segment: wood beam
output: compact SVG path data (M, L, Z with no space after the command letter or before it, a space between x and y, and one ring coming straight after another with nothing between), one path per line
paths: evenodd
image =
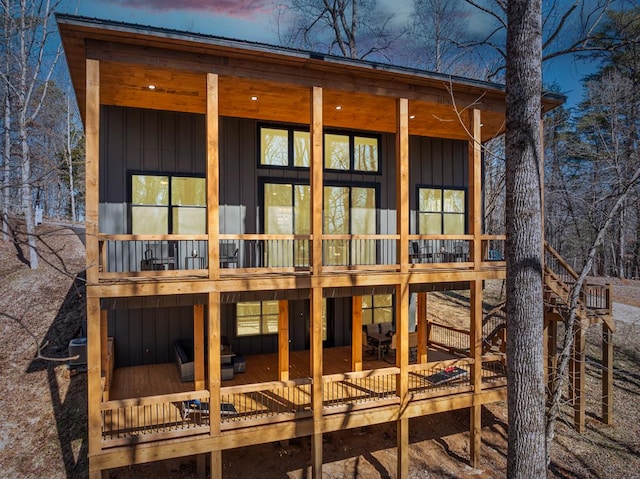
M98 239L99 229L99 204L100 144L100 65L98 61L86 59L86 109L85 132L86 155L85 170L85 219L86 279L88 284L97 284L99 280L99 243Z
M480 467L481 449L481 429L482 425L481 420L482 405L474 405L470 407L470 466L476 469Z
M429 332L427 313L427 292L419 292L417 295L417 339L417 363L425 363L428 361L427 356Z
M574 331L574 345L572 359L574 376L573 377L573 396L574 418L574 427L580 433L584 432L585 425L586 411L585 383L586 377L585 354L586 338L583 323L578 319Z
M194 386L195 390L201 390L205 389L205 348L204 325L204 305L200 304L194 304L193 309L194 347Z
M473 387L474 395L480 394L482 390L482 333L483 311L483 280L470 281L470 294L471 298L470 305L470 352L474 362L471 367L471 372L472 376L471 380ZM476 468L480 465L481 445L481 404L474 404L470 409L470 462L472 467Z
M323 92L321 87L313 87L311 90L311 107L310 130L311 152L310 178L311 208L311 216L312 254L311 263L313 275L318 276L322 273L322 239L323 219L322 215L323 209Z
M103 309L100 312L100 334L101 356L101 376L107 376L108 364L108 311ZM104 391L107 393L105 400L108 400L108 395L108 391Z
M397 420L397 470L396 477L399 479L405 479L409 477L409 418L405 417Z
M409 401L408 382L409 342L409 298L410 296L408 283L396 285L395 293L396 297L396 316L395 333L397 342L396 347L396 366L400 368L400 372L397 376L396 385L396 390L401 403L400 410L404 411Z
M222 473L223 469L222 464L222 450L215 450L210 453L210 473L209 478L221 478L223 477Z
M312 406L313 416L312 453L312 477L315 479L322 479L322 473L323 452L322 443L322 425L323 403L323 382L322 377L323 373L322 314L322 288L313 288L311 292L310 310L311 326L311 340L310 363L312 379Z
M99 299L87 299L87 390L89 457L100 453L102 448L102 428L101 405L102 398L101 389L101 318L100 303ZM90 472L94 470L90 459Z
M280 300L278 303L279 310L278 323L278 375L280 381L287 381L289 378L289 365L290 361L289 356L289 302L286 300Z
M401 273L407 273L409 265L409 207L409 113L408 99L404 98L398 98L396 106L396 202L397 218L396 230L399 237L397 245L398 257Z
M213 292L208 294L208 339L207 343L208 347L208 387L210 398L210 436L218 436L220 433L220 410L221 360L220 353L221 347L220 318L220 293Z
M469 178L469 185L468 189L470 209L469 214L469 233L474 236L471 254L471 259L474 263L474 269L479 269L482 258L482 241L481 241L483 218L482 181L482 156L481 111L477 109L469 110L469 131L472 135L468 142L469 148L468 160Z
M363 356L362 352L363 348L363 338L362 321L363 317L362 300L362 296L352 296L352 334L351 371L362 371Z
M218 75L208 72L206 83L206 154L207 162L206 166L207 190L207 218L208 252L209 262L208 266L209 278L216 279L220 277L219 248L219 83Z
M614 366L613 359L613 332L605 321L602 324L602 419L605 424L613 425L613 370Z

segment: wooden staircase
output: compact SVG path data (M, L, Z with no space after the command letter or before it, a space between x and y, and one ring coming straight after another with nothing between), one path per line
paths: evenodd
M569 366L569 400L574 408L574 423L577 430L583 432L585 425L585 396L584 392L586 375L585 366L585 332L592 326L600 324L602 328L602 420L608 424L612 424L613 360L613 334L615 326L612 316L611 286L585 282L580 291L575 310L575 322L573 326L574 341ZM545 327L545 344L547 352L547 376L550 383L555 380L555 375L558 351L558 327L560 323L566 326L571 312L570 298L572 290L579 276L549 244L545 244L544 285Z

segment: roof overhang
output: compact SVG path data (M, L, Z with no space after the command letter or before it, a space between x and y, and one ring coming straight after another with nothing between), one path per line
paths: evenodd
M67 15L56 15L74 89L83 121L85 113L86 59L100 60L100 104L197 113L206 113L206 75L211 72L219 76L219 115L298 124L309 124L312 86L323 87L323 124L327 127L392 133L396 131L396 99L409 99L409 134L468 140L468 110L481 109L483 142L501 134L504 129L505 91L502 85L434 74L422 71L311 53L244 41ZM543 97L543 110L553 109L565 100L559 94Z

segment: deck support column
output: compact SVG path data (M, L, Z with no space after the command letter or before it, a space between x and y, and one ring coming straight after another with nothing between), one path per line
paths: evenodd
M469 233L473 235L473 240L470 251L475 270L479 269L483 258L482 253L482 232L483 212L482 181L482 158L481 111L477 109L469 110L469 131L472 135L468 143L469 186L468 191L470 202Z
M602 419L605 424L609 425L613 425L613 332L605 321L602 324L602 409Z
M208 317L207 330L208 334L207 338L208 352L208 374L207 379L209 395L210 423L210 436L213 437L219 436L221 431L221 418L220 411L221 395L220 391L221 381L221 364L220 351L221 347L220 324L220 292L210 292L208 295ZM210 478L218 478L222 477L222 463L220 450L214 450L210 452Z
M289 367L290 363L289 354L289 302L286 300L280 300L278 303L279 310L278 321L278 363L279 381L287 381L289 378Z
M108 311L104 309L100 311L100 333L101 355L101 376L105 378L105 386L102 392L102 398L104 402L109 400L111 376L109 369L108 344ZM113 358L111 358L112 362Z
M87 297L87 384L88 418L89 457L90 465L90 478L101 478L101 472L92 467L92 456L99 453L102 448L102 424L101 411L100 407L102 398L101 389L101 356L100 319L101 315L99 298Z
M323 395L323 383L322 378L323 372L322 327L322 288L313 287L311 291L311 310L310 314L311 322L311 356L310 360L312 380L312 402L313 418L312 451L312 479L322 479L322 466L323 458L322 435Z
M546 349L547 355L547 387L548 391L553 391L553 386L556 380L557 366L557 355L558 333L558 322L555 318L548 314L544 316L549 316L547 330L547 345Z
M427 292L418 292L417 297L417 363L426 363L428 360L428 346L429 332L427 314Z
M470 353L473 359L473 363L471 368L473 389L475 398L481 393L482 387L482 347L483 295L482 280L475 280L470 282L470 294L471 298L470 305ZM471 408L470 425L470 463L472 467L476 468L480 465L481 443L481 411L482 407L480 404L476 404L474 399L474 404Z
M363 363L363 353L362 353L364 342L363 344L362 315L362 296L352 296L352 330L351 367L351 371L362 371Z
M205 358L204 317L204 305L200 304L194 304L193 309L194 345L194 390L201 390L205 389L205 371L204 362Z

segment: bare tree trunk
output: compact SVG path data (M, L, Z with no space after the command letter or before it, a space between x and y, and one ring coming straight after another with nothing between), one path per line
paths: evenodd
M69 94L67 94L67 135L66 154L68 163L69 185L69 190L71 217L74 224L77 220L75 201L73 161L73 158L71 146L71 120L70 101Z
M509 332L507 343L508 409L509 434L508 439L507 474L508 478L546 478L545 417L545 399L543 361L543 301L541 179L541 61L542 49L541 0L509 0L508 5L506 88L506 174L507 288L507 328Z
M11 128L11 105L8 87L6 87L4 106L4 155L2 171L3 178L2 189L2 217L1 221L2 225L2 241L9 241L9 226L8 222L10 209L9 210L10 200L10 165L11 143L11 138L10 134Z

